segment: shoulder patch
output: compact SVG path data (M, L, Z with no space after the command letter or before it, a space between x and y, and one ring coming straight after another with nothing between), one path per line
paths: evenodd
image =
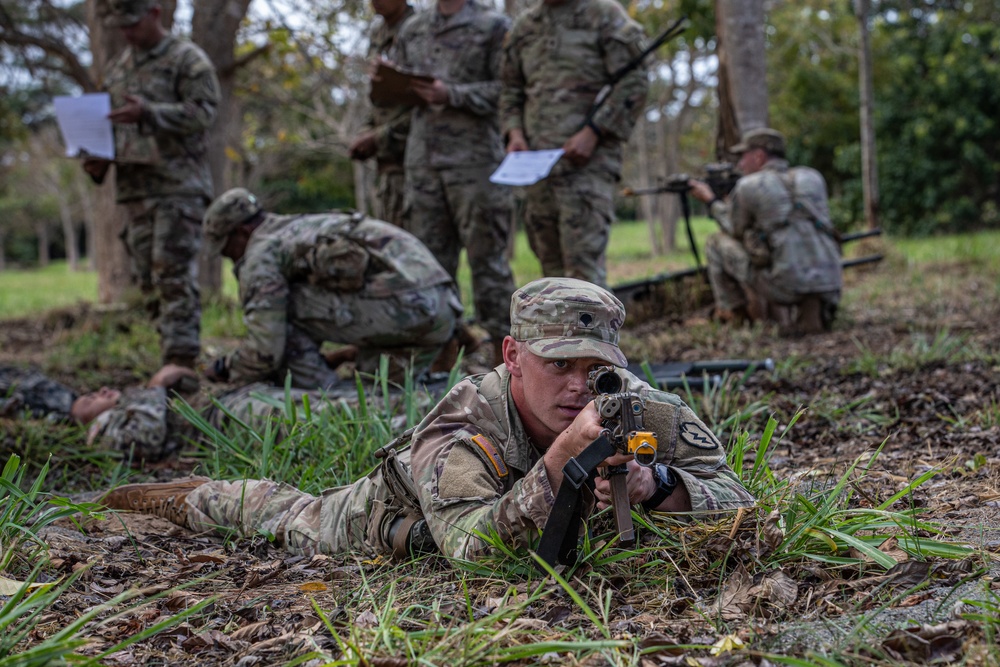
M509 471L505 463L497 450L488 438L482 434L476 434L469 439L480 448L492 464L498 476L502 478L507 476Z
M702 424L697 422L688 421L681 424L679 431L679 435L684 442L693 447L704 450L713 450L721 446L721 444L715 435L706 427Z

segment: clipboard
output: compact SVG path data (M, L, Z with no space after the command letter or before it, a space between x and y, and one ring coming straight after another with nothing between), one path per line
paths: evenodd
M421 81L427 83L433 83L435 77L407 72L398 69L381 60L371 80L370 99L373 104L380 107L397 106L425 106L426 102L412 90L413 81Z

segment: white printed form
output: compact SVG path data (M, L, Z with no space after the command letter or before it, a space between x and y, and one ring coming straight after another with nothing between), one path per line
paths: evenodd
M56 96L53 100L57 120L66 148L66 157L96 157L110 159L115 159L114 135L111 122L107 117L111 110L110 96L106 93L94 93L78 96Z
M520 186L532 185L548 176L552 168L563 154L564 149L555 149L532 151L523 151L508 153L501 164L490 177L490 181L497 184Z

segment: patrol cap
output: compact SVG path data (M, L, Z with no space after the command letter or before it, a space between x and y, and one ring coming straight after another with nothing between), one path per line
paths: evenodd
M749 130L742 135L741 142L736 145L729 148L730 153L741 154L755 148L762 148L770 154L777 155L785 155L785 138L781 133L771 128L762 127Z
M513 293L511 303L511 335L515 340L525 342L531 352L543 358L560 359L596 357L616 366L625 367L628 361L618 346L620 329L625 319L624 306L612 293L596 285L579 279L550 277L531 282Z
M159 0L108 0L108 13L103 20L107 27L124 27L136 24L150 11L153 6L159 4Z
M220 196L210 205L205 214L203 224L203 231L208 248L210 255L220 254L230 234L242 224L250 220L259 213L262 209L256 196L244 188L234 188L227 191Z

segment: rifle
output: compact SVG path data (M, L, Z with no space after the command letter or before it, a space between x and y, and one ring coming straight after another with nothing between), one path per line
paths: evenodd
M707 269L699 265L692 268L663 272L645 279L626 282L616 285L611 288L617 298L627 304L652 298L655 288L673 283L682 284L688 279L703 276L707 278ZM885 258L882 254L874 254L865 257L843 260L841 264L843 269L847 269L879 262ZM882 230L877 228L870 230L841 235L840 240L841 245L858 240L881 235Z
M641 465L649 467L655 464L657 451L656 434L643 428L645 401L637 394L623 391L623 378L610 367L602 367L589 372L588 388L595 396L595 406L601 419L602 433L577 456L570 459L563 468L563 480L545 527L537 550L539 557L551 566L561 563L568 564L574 561L581 517L580 499L582 486L586 484L593 489L592 477L597 467L606 459L616 453L629 454ZM619 540L624 547L635 544L635 533L626 484L627 466L621 464L608 467L603 474L610 482L612 493L612 504Z
M731 192L742 175L731 162L708 163L703 167L704 173L700 175L691 175L684 173L673 174L659 180L656 186L636 189L632 188L624 188L621 194L625 196L637 196L666 193L679 194L685 194L690 190L689 181L693 178L706 182L718 198L724 198Z
M681 173L668 176L656 187L636 190L629 188L623 189L622 194L626 196L636 196L661 193L673 193L679 196L686 232L691 250L695 260L696 268L700 270L702 264L697 248L691 224L691 211L688 193L690 189L689 181L693 178L687 174ZM716 197L722 198L728 195L735 186L741 175L731 163L711 163L704 166L705 174L700 179L708 183Z
M668 41L683 32L687 28L684 24L687 20L687 16L681 16L641 52L611 75L609 82L604 85L598 93L582 125L586 126L591 124L597 112L608 99L615 85L630 72L639 66L646 57Z

